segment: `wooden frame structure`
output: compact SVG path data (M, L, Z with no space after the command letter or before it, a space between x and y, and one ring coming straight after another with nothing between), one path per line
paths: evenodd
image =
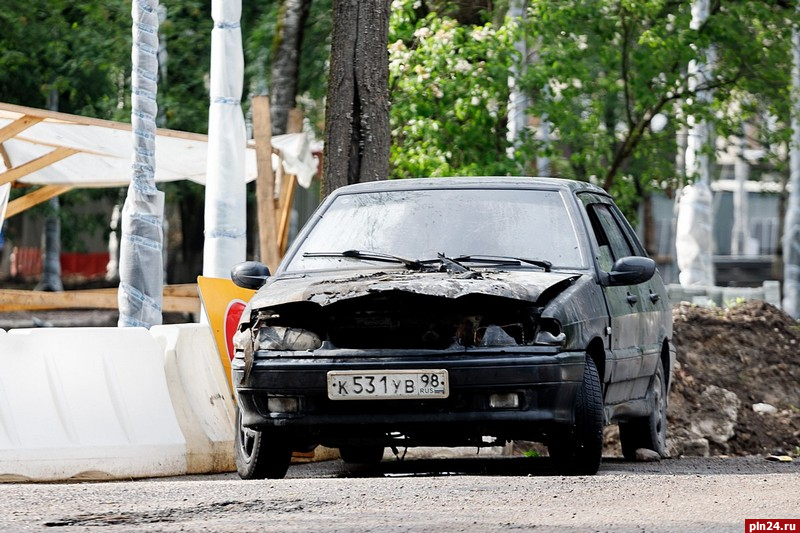
M32 207L77 187L86 186L96 187L125 186L131 177L110 176L108 180L82 185L81 176L70 176L60 184L28 180L37 173L77 156L98 158L106 166L121 161L127 169L132 159L129 153L74 143L76 136L60 145L57 133L38 139L29 134L34 126L49 122L53 127L98 128L110 133L130 135L131 124L122 123L0 103L0 158L5 168L0 174L0 185L11 183L13 187L30 186L32 191L8 203L5 218L10 218ZM253 163L246 163L248 180L257 179L259 238L262 261L274 269L287 248L290 217L296 179L291 175L282 175L282 165L278 164L279 194L275 194L275 177L272 167L272 155L282 156L271 144L271 126L268 97L258 97L253 100L256 136L254 146L250 146ZM117 309L117 288L56 293L0 289L0 312L28 310L82 308ZM200 301L195 284L164 286L163 311L199 313ZM157 132L157 146L159 139L195 152L199 156L199 146L205 147L208 136L159 128ZM14 166L4 142L21 140L37 147L40 154ZM205 157L200 168L189 169L186 176L175 173L162 181L189 179L197 181L205 176ZM303 118L293 109L290 120L289 132L300 132Z

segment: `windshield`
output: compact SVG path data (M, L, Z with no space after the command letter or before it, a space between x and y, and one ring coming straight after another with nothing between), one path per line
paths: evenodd
M563 197L558 191L515 189L431 189L358 193L339 196L324 212L287 265L286 271L320 270L352 267L354 259L327 255L356 250L387 254L413 260L428 260L440 254L450 257L473 256L498 256L545 260L551 262L554 268L585 268L586 264L572 218ZM368 258L358 257L360 261L370 262Z

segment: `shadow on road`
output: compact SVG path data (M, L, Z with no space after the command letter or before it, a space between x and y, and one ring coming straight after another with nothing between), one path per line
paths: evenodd
M547 457L471 457L467 458L426 459L419 458L402 460L395 459L385 460L375 465L355 465L333 460L327 467L327 476L343 478L397 477L470 476L559 476L552 461ZM800 461L789 463L778 463L767 460L763 457L748 457L675 458L654 462L634 462L615 457L603 459L598 475L612 475L629 473L643 475L756 475L772 473L800 473Z

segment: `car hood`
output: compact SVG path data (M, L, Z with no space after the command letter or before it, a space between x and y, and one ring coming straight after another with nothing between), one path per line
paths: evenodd
M479 294L543 304L581 275L574 273L528 271L472 271L456 274L446 272L383 271L379 272L357 273L330 272L307 275L284 275L270 278L251 300L252 310L295 302L309 301L324 306L345 300L394 291L454 299L468 295Z

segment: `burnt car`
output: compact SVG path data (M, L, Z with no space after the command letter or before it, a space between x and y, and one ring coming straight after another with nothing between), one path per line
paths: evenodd
M320 445L337 448L347 463L380 462L385 450L419 446L496 446L515 439L545 443L558 473L589 475L596 473L601 462L604 424L619 423L622 451L630 459L643 447L665 454L667 400L674 358L671 310L662 279L625 218L605 190L586 183L556 178L483 177L392 180L341 187L326 199L300 233L273 276L261 263L249 262L234 267L231 278L240 286L259 289L244 311L234 339L232 378L237 404L236 463L241 478L281 478L286 474L293 450L308 450Z

